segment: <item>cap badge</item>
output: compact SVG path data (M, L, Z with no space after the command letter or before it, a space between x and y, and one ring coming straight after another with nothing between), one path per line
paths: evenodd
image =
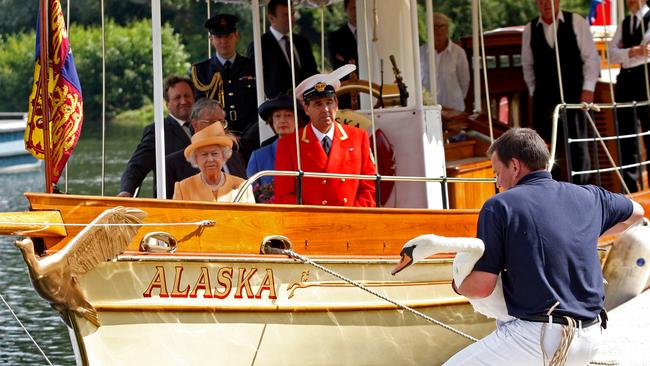
M226 18L221 18L219 24L220 27L227 27L228 25L228 20L227 22Z
M328 85L322 82L317 82L319 83L315 84L314 89L318 92L323 92L327 86Z

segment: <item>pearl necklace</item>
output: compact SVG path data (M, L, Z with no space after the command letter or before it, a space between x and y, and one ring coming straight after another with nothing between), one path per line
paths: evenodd
M220 175L219 183L215 184L211 184L206 181L202 173L200 175L203 183L209 188L213 191L218 191L219 188L223 185L225 181L225 177L223 172L221 172Z

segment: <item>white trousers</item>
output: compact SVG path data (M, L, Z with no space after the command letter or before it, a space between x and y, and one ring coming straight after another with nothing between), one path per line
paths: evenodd
M544 323L530 322L516 319L508 322L497 321L497 329L486 337L460 351L447 361L443 366L468 365L493 365L497 366L510 365L543 365L543 357L540 342L541 329ZM598 323L584 329L575 328L573 339L570 346L567 358L567 366L579 365L583 366L588 364L596 354L601 341L602 330ZM546 360L547 364L553 356L560 342L563 325L555 324L546 324L543 346L547 356Z

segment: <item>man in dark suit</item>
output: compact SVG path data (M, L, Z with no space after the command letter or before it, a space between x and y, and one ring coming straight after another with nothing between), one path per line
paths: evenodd
M289 13L286 0L270 0L267 6L268 19L271 25L268 31L261 37L262 47L262 61L263 65L265 93L267 98L271 99L281 94L286 94L292 87L292 83L290 63L289 27ZM318 69L308 40L293 33L295 78L296 85L310 76L318 73ZM248 47L247 56L254 58L253 46ZM292 21L296 20L292 13Z
M328 35L328 49L330 62L334 70L348 63L354 64L358 66L358 60L356 16L356 0L344 0L344 9L348 19L347 23ZM356 102L353 106L350 95L344 95L338 98L340 109L347 108L358 109L359 103L358 96L355 96ZM350 77L348 77L342 80L346 80Z
M225 112L219 102L211 99L203 98L198 101L194 106L190 116L192 127L196 133L214 123L222 123L225 129L229 125L225 119ZM199 169L192 167L185 157L182 149L166 156L166 180L167 198L172 199L174 192L174 184L184 179L199 173ZM237 151L233 151L233 153L226 163L223 169L226 173L246 179L246 167L243 159Z
M171 76L165 79L163 95L169 114L164 120L165 150L166 155L185 148L190 144L190 137L193 133L189 120L190 112L194 102L194 96L191 82L187 77ZM131 197L150 171L154 170L156 164L155 147L155 126L153 122L145 127L142 138L135 151L132 155L121 177L119 197ZM155 178L154 180L154 196L155 194Z
M236 26L239 18L229 14L217 14L206 21L205 26L210 33L209 40L215 51L215 55L211 58L194 64L191 69L191 75L197 100L204 97L219 101L224 108L230 132L239 137L239 150L247 160L253 150L259 148L259 132L257 114L257 99L254 61L236 53L236 46L240 36Z

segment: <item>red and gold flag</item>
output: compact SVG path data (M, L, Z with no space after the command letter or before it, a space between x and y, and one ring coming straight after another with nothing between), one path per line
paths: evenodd
M49 0L50 24L50 44L48 56L48 93L50 117L51 171L52 183L57 183L65 165L77 142L81 132L83 117L83 106L81 88L70 46L64 19L59 0ZM33 86L29 101L29 111L27 127L25 133L25 147L35 158L45 159L43 104L41 88L40 39L40 21L37 26L36 56Z

